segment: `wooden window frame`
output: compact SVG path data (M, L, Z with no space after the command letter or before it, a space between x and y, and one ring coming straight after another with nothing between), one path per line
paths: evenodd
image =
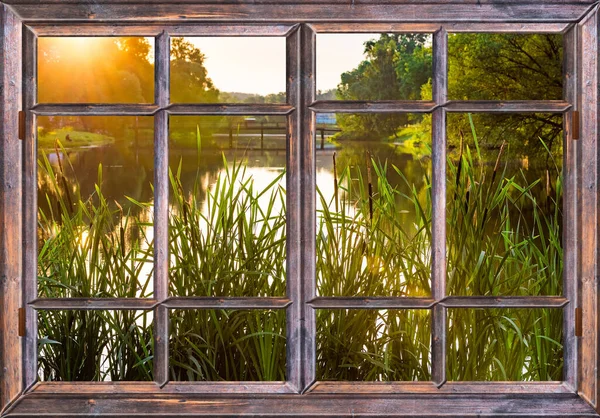
M91 3L74 0L10 0L0 3L0 73L3 89L0 104L0 319L0 415L5 416L116 416L217 416L260 415L285 416L596 416L600 408L599 306L600 206L598 183L600 156L598 129L598 37L600 18L595 0L479 0L392 0L383 4L373 0L347 1L240 0L224 3L187 0L102 0ZM433 165L433 236L445 238L446 118L447 112L550 112L564 115L564 295L560 297L459 297L446 295L445 239L432 239L432 295L428 298L333 298L315 297L315 114L321 112L403 112L432 113ZM167 257L168 183L168 118L170 114L235 115L264 114L288 116L287 222L287 294L285 298L169 298ZM84 115L154 115L155 129L155 271L153 299L36 299L36 116L41 115ZM446 310L459 307L550 307L563 309L565 360L562 382L445 382ZM155 311L155 381L146 383L37 383L36 313L37 309L139 309ZM287 313L287 382L168 382L168 310L178 308L208 309L212 308L285 309ZM363 383L315 382L315 308L430 309L432 313L432 382ZM315 35L321 32L415 32L433 34L434 56L433 101L372 102L315 101ZM285 36L287 40L287 104L270 105L224 104L169 104L169 37L187 35ZM155 36L155 104L36 104L36 40L37 36ZM564 99L559 101L447 101L447 32L563 33L564 45ZM575 337L576 309L581 310L581 337ZM20 338L20 308L24 308L25 335ZM24 113L24 130L19 123L19 111Z

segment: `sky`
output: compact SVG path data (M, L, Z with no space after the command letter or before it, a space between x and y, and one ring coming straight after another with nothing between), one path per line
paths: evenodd
M205 67L216 88L224 92L253 93L263 95L286 91L286 58L285 54L286 42L284 37L204 37L202 38L187 38L205 54ZM364 42L378 37L378 34L317 34L317 72L316 76L317 90L323 91L335 88L339 82L341 74L356 67L364 58Z

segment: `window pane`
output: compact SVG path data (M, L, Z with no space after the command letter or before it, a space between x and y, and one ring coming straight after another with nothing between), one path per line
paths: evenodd
M129 37L125 38L107 37L40 37L38 41L38 101L42 103L154 103L154 38Z
M173 38L171 42L171 101L175 103L212 103L216 102L233 103L286 103L286 39L282 37L187 37L185 38Z
M170 322L170 374L173 381L284 381L286 370L286 319L285 310L264 311L254 310L172 310Z
M346 114L318 114L317 119L316 157L317 175L317 291L320 296L425 296L430 294L430 246L431 199L430 176L431 169L430 146L430 124L419 115L391 114L350 115Z
M428 34L400 34L386 33L356 34L317 34L316 49L316 77L317 99L322 100L431 100L432 54L432 36Z
M151 381L153 377L153 340L152 329L153 313L144 311L38 311L38 374L41 381Z
M563 355L562 340L563 314L562 309L539 309L448 309L447 364L447 379L457 381L535 381L562 380Z
M170 121L171 196L170 221L170 293L179 296L285 296L285 262L286 258L285 207L286 117L210 117L172 117Z
M38 289L40 297L150 297L152 293L153 249L153 207L153 117L38 117Z
M352 381L410 381L430 379L431 343L430 310L345 310L317 310L317 380Z
M560 295L562 291L563 252L562 247L562 117L558 115L534 114L512 115L474 115L448 114L448 135L449 153L447 177L447 226L448 294L456 295ZM470 126L470 117L473 123L473 131Z
M563 98L562 57L562 34L516 34L462 33L449 35L448 90L449 98L453 100L559 100Z

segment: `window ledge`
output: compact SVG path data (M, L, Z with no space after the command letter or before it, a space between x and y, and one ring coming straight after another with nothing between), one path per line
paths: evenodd
M588 403L575 394L521 395L510 394L506 395L385 395L365 396L308 394L304 395L249 395L232 397L231 395L149 394L124 395L58 394L38 393L34 391L21 397L7 413L5 417L39 417L42 410L44 417L100 416L105 417L146 416L176 417L181 416L284 416L339 417L343 416L360 417L433 416L488 417L499 416L522 417L536 416L549 417L584 417L599 416Z

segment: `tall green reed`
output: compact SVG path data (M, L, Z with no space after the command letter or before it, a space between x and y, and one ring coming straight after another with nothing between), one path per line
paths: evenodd
M144 232L149 225L136 216L126 213L120 205L111 205L102 194L102 166L98 166L98 181L93 195L85 198L81 195L78 183L68 180L69 161L60 155L66 155L65 150L57 143L58 172L43 152L38 160L40 181L48 183L46 189L47 210L38 209L38 292L40 297L49 298L147 297L151 295L149 285L152 272L152 246ZM45 380L152 380L152 324L145 312L129 311L40 311L38 324L40 377Z
M493 171L486 169L473 131L475 154L466 146L457 161L448 159L448 293L457 295L560 294L562 263L560 232L560 172L552 193L540 181L528 182L524 174L509 176L500 150ZM360 169L345 167L334 170L334 196L327 196L318 188L317 285L321 296L425 296L430 295L431 183L426 175L424 193L409 182L398 167L368 158L371 174L364 178ZM257 187L242 161L224 162L214 187L205 191L199 175L191 191L183 189L180 164L170 175L173 202L170 217L170 294L180 296L280 296L285 294L285 189L280 185L284 172L266 186ZM120 222L112 223L115 213L101 197L101 174L94 202L69 195L58 173L49 176L60 199L57 211L40 215L40 228L46 235L40 238L40 295L50 297L135 296L148 295L148 289L133 279L151 255L143 245L123 241ZM171 312L170 371L173 380L283 380L285 375L285 311L209 310L205 311L180 310ZM561 314L551 310L455 310L449 312L448 341L448 374L450 380L547 380L561 377ZM430 375L430 311L318 310L317 315L317 367L320 380L427 380ZM41 351L40 364L47 377L55 379L98 379L108 375L102 368L116 371L109 378L131 377L129 370L135 370L137 378L147 377L151 369L151 330L136 317L121 321L86 319L86 312L40 320ZM128 365L121 365L107 354L124 352L109 345L90 353L91 341L105 340L119 331L133 328L127 341L137 347ZM90 230L85 242L95 240L101 245L76 246L83 227ZM74 365L67 367L61 358L68 345ZM152 225L134 216L132 221L142 230ZM391 177L396 176L408 186L403 191ZM44 169L51 173L52 165L42 158ZM91 365L84 362L85 356L95 359ZM74 373L70 369L87 371Z

